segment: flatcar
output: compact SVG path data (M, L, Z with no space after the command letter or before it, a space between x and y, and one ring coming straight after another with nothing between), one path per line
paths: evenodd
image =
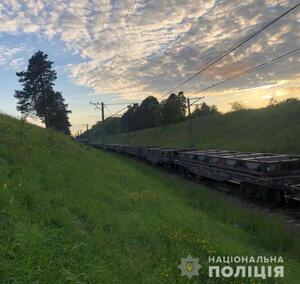
M165 167L174 171L182 173L187 177L197 179L205 179L237 185L234 188L239 194L248 198L257 199L264 201L275 201L276 203L285 204L292 200L300 201L300 156L294 155L243 152L219 150L202 150L171 148L164 148L156 146L143 146L112 144L104 145L98 144L91 146L114 152L131 156L145 160L156 166Z

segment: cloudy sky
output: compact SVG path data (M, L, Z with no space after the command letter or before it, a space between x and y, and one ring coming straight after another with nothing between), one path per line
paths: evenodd
M17 116L14 90L20 88L15 72L25 69L30 56L39 49L46 52L55 65L58 76L55 89L62 92L72 111L71 120L74 132L84 127L80 124L93 123L98 120L100 113L91 107L89 101L102 101L109 103L140 101L148 95L153 95L160 98L175 86L195 73L204 64L217 56L265 23L273 19L300 1L297 0L119 0L0 0L0 111ZM300 8L298 7L265 31L181 88L187 96L195 96L199 90L300 47ZM289 97L300 97L300 52L289 58L262 70L243 76L202 93L208 103L216 104L221 111L228 111L232 101L242 101L250 107L260 107L266 105L272 96L280 100ZM111 111L117 111L117 106Z

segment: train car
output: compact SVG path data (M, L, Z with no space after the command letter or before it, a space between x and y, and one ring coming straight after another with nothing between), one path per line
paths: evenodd
M85 136L77 136L75 139L77 142L88 145L89 143L89 138Z
M174 148L162 148L158 147L154 146L156 147L149 147L143 150L143 157L148 161L155 165L161 166L164 165L172 166L174 160L177 155L178 151L178 149Z
M139 158L140 156L141 147L132 145L124 145L123 152L128 155L131 156L133 156Z
M300 156L270 154L242 152L213 150L206 151L196 151L184 152L178 151L178 155L174 162L178 168L197 177L204 177L223 182L232 182L240 185L240 189L246 191L242 194L252 195L260 199L269 199L276 198L280 202L286 199L299 199L299 190L292 186L300 182ZM252 192L248 189L252 186Z
M148 146L144 147L131 145L109 144L105 146L99 144L90 146L135 157L139 159L143 159L157 166L162 166L184 174L186 176L191 178L201 179L205 178L214 181L223 182L239 186L234 188L239 192L239 194L248 198L263 200L274 200L278 203L284 203L288 200L295 200L300 201L300 156L294 155L259 153L243 152L219 150L201 150L170 148L163 148L156 146Z

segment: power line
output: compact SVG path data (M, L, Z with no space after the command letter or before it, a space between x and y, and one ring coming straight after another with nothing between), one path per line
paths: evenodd
M125 34L127 27L128 24L131 16L134 9L134 8L136 1L137 0L132 0L128 9L128 10L125 21L123 27L120 38L122 41L122 39Z
M93 103L94 102L90 102L90 104L95 106L95 109L100 109L102 108L102 104L103 104L103 107L108 110L111 115L110 117L113 117L117 115L122 111L130 106L135 104L135 102L129 103L123 103L107 104L97 102ZM108 106L124 106L122 105L126 105L126 106L115 113L112 113L110 109L109 110Z
M189 105L191 106L197 103L199 100L204 99L204 96L196 98L187 98L190 100L194 100L194 102Z
M286 15L297 8L300 4L298 3L268 23L266 24L256 31L248 36L240 42L236 44L214 59L204 64L198 72L183 82L178 85L170 91L160 98L162 98L169 94L190 81L201 73L209 68L221 60L226 56L231 53L235 50L240 47L273 24ZM202 92L208 89L224 83L227 81L231 80L244 74L253 71L256 69L267 67L264 65L269 65L273 64L277 62L284 57L289 54L285 54L277 58L273 59L274 62L266 62L249 69L222 81L212 85L200 91ZM122 31L120 36L119 41L121 41L125 33L130 18L130 14L133 10L136 0L132 0L128 10ZM123 105L121 104L110 104L113 105ZM128 105L128 103L124 103L124 105ZM116 47L115 54L116 54L117 49ZM298 50L294 50L293 53Z
M117 112L113 114L107 106L103 102L101 103L98 102L94 103L90 102L90 104L95 106L96 108L101 110L102 122L102 144L105 145L106 137L106 121L108 118L112 118L115 117L121 112L127 108L130 107L131 104L127 104L127 105L128 106L124 107ZM111 116L110 116L105 119L104 109L106 109L110 112ZM129 140L130 136L129 131L129 125L127 121L127 127L128 143L129 145ZM87 127L87 132L88 130L88 125ZM90 140L90 135L89 137L89 142ZM87 133L90 134L90 132Z
M109 0L105 0L104 12L103 13L103 18L101 31L105 30L104 29L105 22L106 18L106 14Z
M123 110L127 109L130 105L127 105L127 106L121 109L115 113L114 114L113 113L111 117L114 117L120 114Z
M211 85L195 93L200 93L217 86L222 84L228 81L250 72L257 70L260 70L266 67L286 59L300 51L300 47L290 51L277 57L258 65L239 73L231 77L218 82ZM102 134L102 144L105 145L105 136L106 138L105 130L104 107L110 112L111 116L106 118L106 119L115 117L121 113L124 110L134 103L129 103L109 104L114 106L118 105L122 105L126 104L126 106L121 109L113 114L105 103L101 103L101 108L100 107L100 103L94 103L90 102L90 104L95 106L97 109L101 109L102 112L103 133ZM191 106L193 105L201 99L205 97L194 97L187 99L188 103L189 132L190 134L191 146L194 147L193 132L191 119ZM130 134L129 129L129 125L127 125L128 144L129 144ZM194 102L190 103L191 100L194 100Z
M179 88L189 82L203 72L221 60L226 56L243 45L262 32L286 15L296 9L300 4L300 2L295 5L280 15L251 34L241 41L225 51L225 52L217 57L211 61L208 62L201 66L199 71L198 71L193 75L179 84L161 97L161 99Z
M108 106L112 106L125 105L131 105L135 103L136 102L132 102L130 103L117 103L105 104Z
M124 36L129 22L137 0L131 0L126 16L122 29L120 36L116 44L114 53L113 57L114 59L117 53L117 50L119 46L119 44L122 40Z
M107 104L104 104L104 107L108 110L111 115L113 115L109 108L105 105Z
M259 64L251 68L237 74L233 76L218 82L211 85L201 90L194 93L194 94L198 94L208 90L212 88L220 85L226 82L241 76L248 73L252 72L256 70L260 70L286 59L298 52L300 51L300 48L297 48L282 55L272 59L268 61L261 64Z

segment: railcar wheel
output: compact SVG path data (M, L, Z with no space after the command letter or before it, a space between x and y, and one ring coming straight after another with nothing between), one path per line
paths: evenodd
M253 199L253 192L249 184L245 183L240 183L240 190L242 197L243 198L249 200L249 199Z
M271 202L273 198L273 196L272 189L265 187L263 187L261 188L262 192L262 201L265 202Z
M274 200L275 206L277 206L284 207L286 203L285 200L283 191L279 190L274 190Z

